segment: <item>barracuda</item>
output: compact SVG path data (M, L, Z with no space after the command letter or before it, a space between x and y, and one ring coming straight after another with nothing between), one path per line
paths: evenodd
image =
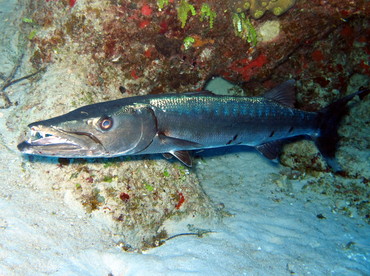
M315 141L320 151L334 170L340 170L334 159L338 137L337 130L339 122L347 110L346 103L357 95L362 99L368 94L369 90L357 92L341 99L318 112L306 112L294 108L294 81L290 80L269 91L262 97L220 96L207 91L176 94L150 95L125 98L81 107L64 115L30 124L31 138L19 144L18 149L23 153L28 154L69 158L110 157L125 155L151 154L162 153L167 158L174 156L186 165L191 166L192 162L188 151L237 145L253 146L269 159L277 158L282 144L294 137L310 137Z

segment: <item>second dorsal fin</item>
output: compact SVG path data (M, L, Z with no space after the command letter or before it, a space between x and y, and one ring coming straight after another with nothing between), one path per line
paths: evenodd
M283 105L290 107L294 107L295 101L295 80L291 79L282 83L281 84L266 92L264 95L265 98L275 101Z

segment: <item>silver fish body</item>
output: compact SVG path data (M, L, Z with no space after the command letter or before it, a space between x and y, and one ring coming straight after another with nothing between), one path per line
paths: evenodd
M262 97L249 97L206 95L182 94L174 96L165 96L149 100L149 105L153 111L157 126L157 134L162 135L162 139L169 137L195 143L192 149L221 147L235 145L257 146L269 142L301 135L317 135L319 131L317 113L302 111L282 105L272 100ZM159 141L145 149L145 153L154 153L163 152L163 147L167 144L158 137ZM169 147L164 152L168 152L176 149Z
M330 159L334 157L331 135L335 138L338 123L344 112L333 112L340 109L344 110L347 102L360 92L348 96L340 103L331 106L320 112L306 112L293 108L294 98L294 81L288 81L268 92L262 97L219 96L209 92L195 92L176 94L151 95L132 97L85 106L58 117L33 123L28 126L36 137L18 144L18 148L22 153L71 158L83 157L110 157L129 155L163 153L166 157L173 155L185 164L191 167L191 159L187 151L238 145L253 146L267 157L273 159L277 157L283 141L291 137L308 136L313 138L324 155ZM325 125L325 121L333 122L333 126Z

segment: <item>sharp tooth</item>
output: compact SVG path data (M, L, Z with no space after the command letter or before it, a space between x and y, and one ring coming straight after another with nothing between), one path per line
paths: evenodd
M31 130L31 136L36 136L37 133L38 132L32 129Z

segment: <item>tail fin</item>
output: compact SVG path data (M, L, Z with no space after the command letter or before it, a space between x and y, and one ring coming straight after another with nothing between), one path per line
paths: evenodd
M356 96L359 96L361 100L370 93L370 89L360 91L356 92L338 100L339 101L334 102L323 109L319 113L321 117L320 122L320 132L319 136L315 141L317 146L321 153L325 158L328 164L334 171L334 172L338 172L342 170L335 160L335 153L339 139L338 130L340 122L343 117L348 111L347 103L351 100Z

